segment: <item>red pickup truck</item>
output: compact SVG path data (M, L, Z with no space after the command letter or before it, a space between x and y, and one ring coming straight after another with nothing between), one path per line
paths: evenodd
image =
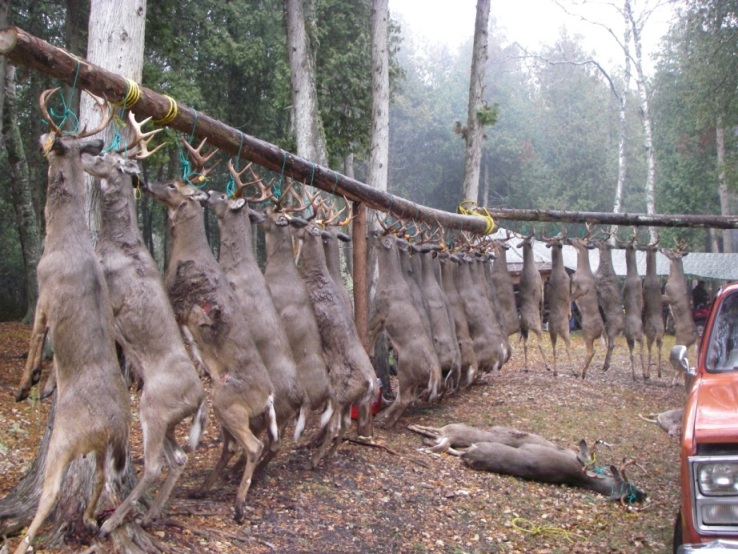
M695 367L690 367L685 346L675 345L671 352L672 365L686 372L690 385L683 418L681 442L681 504L674 528L674 553L738 551L738 283L727 286L720 290L713 301L698 348Z

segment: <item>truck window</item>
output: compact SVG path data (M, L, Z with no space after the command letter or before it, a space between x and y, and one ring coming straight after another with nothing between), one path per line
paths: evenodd
M710 372L719 372L738 371L738 294L733 294L722 301L711 332L706 363L706 370Z

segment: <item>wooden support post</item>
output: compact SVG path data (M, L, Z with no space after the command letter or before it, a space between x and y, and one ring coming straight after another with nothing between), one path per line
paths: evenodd
M354 202L353 211L355 215L352 225L353 263L354 268L353 275L354 310L355 324L362 344L370 356L368 340L368 302L367 279L367 243L366 239L367 221L367 207L361 202Z

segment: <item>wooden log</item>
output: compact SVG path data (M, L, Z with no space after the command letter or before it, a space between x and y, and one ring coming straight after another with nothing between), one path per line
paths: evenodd
M401 219L412 219L433 225L439 224L448 229L456 229L481 234L489 231L488 220L478 216L452 213L424 206L374 188L285 151L274 145L241 132L187 106L145 87L141 87L141 96L131 110L140 117L164 118L170 111L174 102L177 108L176 115L167 125L184 133L192 134L199 139L207 137L210 144L226 152L330 193L342 195L349 200L362 202L365 207L389 213ZM21 64L57 79L69 85L74 84L108 100L120 102L126 95L128 84L124 78L79 58L16 27L0 29L0 53L16 64ZM694 227L727 229L738 228L738 216L679 214L660 214L592 212L488 208L488 212L492 217L505 220L568 223L593 223L605 225L664 227Z
M411 219L481 234L488 228L487 220L482 217L451 213L420 205L395 195L380 191L360 182L283 150L277 146L241 132L183 104L176 102L176 115L166 125L200 139L207 137L210 145L276 172L331 193L344 196L351 201L360 201L367 207L392 214L401 219ZM115 102L120 102L125 98L128 87L126 79L77 57L16 27L0 29L0 53L16 64L22 64L68 84L72 84ZM130 108L139 118L151 116L155 119L163 119L170 113L174 100L141 86L139 100Z

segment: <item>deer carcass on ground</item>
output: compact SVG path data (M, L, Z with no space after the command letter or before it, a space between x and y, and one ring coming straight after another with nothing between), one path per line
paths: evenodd
M528 371L528 343L529 333L533 332L537 337L538 348L545 367L549 370L542 346L542 319L543 297L543 285L541 276L535 261L532 248L534 236L523 237L522 242L518 244L518 248L523 248L523 266L520 277L520 336L523 341L524 351L524 371Z
M379 272L369 325L369 351L373 351L376 339L381 331L385 330L397 357L397 372L399 384L399 391L393 403L387 408L382 416L386 425L390 427L394 425L405 410L410 405L425 391L429 391L429 399L433 400L438 391L441 379L441 368L429 335L425 332L419 310L423 309L413 304L406 281L401 277L402 270L395 236L377 231L370 236L370 241L377 253Z
M241 193L247 184L241 181L240 176L229 160L229 169L236 185L236 198L230 198L225 193L210 191L206 205L211 208L218 221L220 232L220 247L219 264L235 294L244 313L248 315L249 326L241 331L251 336L266 367L273 385L275 397L274 406L281 437L288 423L295 419L294 437L296 441L303 432L309 408L309 404L297 371L295 360L282 321L277 312L265 280L254 254L251 230L251 211ZM262 457L261 467L274 455L275 450L269 448ZM264 218L261 213L253 215L260 220Z
M211 486L225 467L238 446L246 453L247 461L236 496L234 508L236 521L242 521L245 500L255 467L263 452L264 444L258 437L262 430L267 429L271 448L278 448L279 437L274 404L274 389L269 374L251 336L242 332L249 324L234 293L211 251L205 234L202 202L207 200L208 194L180 180L166 182L146 185L144 191L168 208L168 216L172 240L172 249L165 277L165 284L177 319L194 341L213 382L213 410L220 424L223 441L221 457L202 489Z
M692 306L691 295L687 279L684 273L682 259L687 254L681 246L675 249L662 249L661 251L670 261L670 269L663 296L663 301L668 302L671 313L674 319L675 327L675 344L683 345L688 348L697 341L698 337L696 325L692 316ZM675 372L672 382L672 386L681 374L680 372Z
M305 283L318 326L333 393L339 416L339 427L333 450L340 444L350 423L352 405L357 405L359 413L357 431L360 436L373 436L373 419L371 411L371 403L378 391L377 378L369 357L360 340L353 318L346 308L335 283L329 274L322 242L324 238L334 238L323 229L327 223L339 216L332 214L320 218L315 218L300 228L293 228L293 233L302 243L299 267L299 272Z
M563 262L562 250L564 238L560 232L557 236L550 238L545 238L546 246L551 249L551 272L546 291L549 316L548 317L548 330L552 347L554 376L557 376L557 356L556 349L558 336L564 341L570 368L573 367L570 352L570 328L571 310L570 279Z
M136 135L128 150L142 147L129 158L119 153L103 153L97 156L83 156L82 160L86 171L100 180L102 195L102 227L96 250L100 257L113 308L116 340L121 347L127 360L144 381L138 411L144 434L144 471L136 486L100 529L105 534L119 526L138 500L156 481L162 470L164 458L169 466L169 474L143 520L144 524L158 517L187 462L187 456L175 439L175 427L187 417L194 416L190 434L190 448L195 449L206 424L207 406L201 382L185 347L158 268L146 247L137 224L134 190L138 185L140 170L137 161L150 155L145 143L156 132L141 134L141 126L148 120L138 123L130 111L129 122Z
M650 368L645 365L643 353L644 342L643 337L643 314L644 304L642 280L638 273L636 256L635 233L633 239L624 244L627 272L623 289L623 296L625 312L624 327L624 333L629 350L632 378L636 381L635 358L634 348L637 342L639 346L639 353L642 376L647 381L650 377Z
M604 324L600 313L597 295L595 277L591 269L588 250L594 248L589 239L591 233L588 229L587 235L582 238L567 238L566 242L572 245L577 253L577 268L571 280L571 300L575 302L581 316L582 332L586 349L586 356L581 371L581 377L583 380L594 355L594 341L602 336L604 329Z
M655 342L657 349L657 376L661 378L661 361L663 341L665 330L663 316L663 307L661 283L656 271L656 258L658 239L652 243L638 247L646 252L646 274L643 279L643 327L645 335L648 354L648 360L646 374L650 376L650 370L652 363L652 348Z
M103 140L86 138L102 130L110 120L108 116L97 129L74 136L64 135L48 114L48 100L58 89L44 91L40 97L41 111L53 131L40 137L40 145L49 164L47 196L45 208L46 234L44 250L37 268L39 294L27 359L16 397L17 402L26 399L32 386L39 381L44 340L48 332L53 342L57 390L55 419L48 445L41 497L35 515L15 553L25 553L57 500L67 465L78 457L93 452L96 463L94 483L83 517L84 525L97 530L95 512L98 500L108 477L108 457L112 459L111 470L118 475L125 469L130 416L130 402L115 350L112 307L104 276L85 221L84 172L81 159L82 154L98 155L103 147Z
M620 470L614 466L609 466L609 474L596 466L594 447L591 452L584 439L579 442L579 452L562 448L538 435L504 427L493 427L484 431L462 424L451 424L440 428L410 426L409 429L432 439L434 451L444 451L460 456L463 462L470 468L518 477L523 479L547 483L560 484L587 489L606 496L611 500L631 503L644 500L647 496L644 492L629 482L624 468L634 462L626 462Z
M624 324L622 296L617 276L613 267L612 254L613 245L605 239L597 239L595 244L599 252L599 265L595 276L598 301L604 315L605 333L607 344L607 349L602 369L605 371L609 369L616 338L623 330Z

